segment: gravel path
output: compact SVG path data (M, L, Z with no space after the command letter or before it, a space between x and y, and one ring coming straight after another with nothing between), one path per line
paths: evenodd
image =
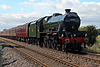
M18 48L16 49L18 49L25 52L26 53L30 55L36 59L40 60L43 64L44 63L50 67L68 67L68 66L54 60L50 58L48 58L35 52L31 51L21 47L20 47ZM15 45L10 43L6 43L7 45L10 44L10 45L18 47Z
M29 59L25 59L27 58L20 53L16 52L17 51L12 48L8 46L3 45L3 51L2 49L3 53L3 57L2 55L3 59L3 67L39 67L37 64Z

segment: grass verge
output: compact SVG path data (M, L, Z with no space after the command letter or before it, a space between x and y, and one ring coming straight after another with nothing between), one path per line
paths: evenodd
M100 35L98 35L96 39L97 42L100 43Z
M98 53L100 53L100 43L95 43L92 47L88 47L83 49L85 51L93 52Z
M98 35L96 39L96 43L91 47L83 48L84 51L95 52L96 53L100 53L100 35Z

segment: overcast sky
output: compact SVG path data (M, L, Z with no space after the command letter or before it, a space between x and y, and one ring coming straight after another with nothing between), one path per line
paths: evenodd
M44 16L52 15L54 13L60 13L64 14L64 9L70 8L72 11L77 12L81 19L81 26L94 25L98 28L100 28L100 0L0 0L0 31L2 31L4 29L8 29L16 26L21 25L26 23L40 18Z

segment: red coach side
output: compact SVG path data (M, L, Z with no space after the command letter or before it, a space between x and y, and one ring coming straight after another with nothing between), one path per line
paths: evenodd
M16 36L16 28L12 28L10 29L9 30L9 36L13 36L12 37Z
M23 25L16 27L16 36L19 37L28 37L28 24L24 24L26 25Z

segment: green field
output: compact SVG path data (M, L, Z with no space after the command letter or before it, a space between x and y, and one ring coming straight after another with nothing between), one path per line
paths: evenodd
M100 43L100 35L98 35L96 39L97 42Z

